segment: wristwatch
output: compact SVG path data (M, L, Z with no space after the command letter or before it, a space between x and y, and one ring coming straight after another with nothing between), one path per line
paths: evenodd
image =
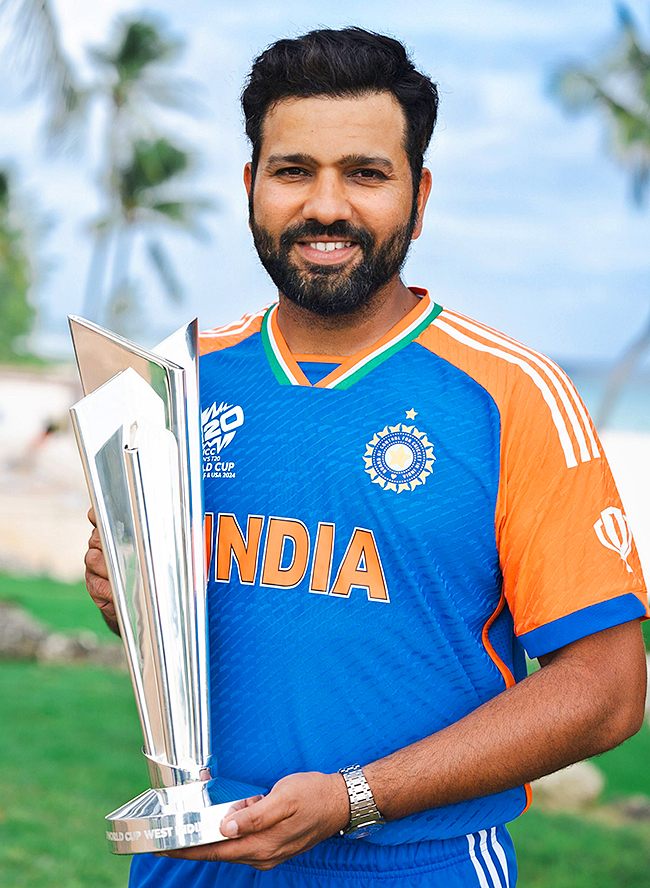
M363 838L372 834L381 829L385 822L377 807L371 790L360 766L356 764L339 770L346 783L350 805L350 820L347 826L340 831L340 835L349 838Z

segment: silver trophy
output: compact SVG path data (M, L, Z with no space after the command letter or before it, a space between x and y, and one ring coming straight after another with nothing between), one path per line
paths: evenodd
M264 790L216 776L210 753L207 637L200 418L198 390L198 336L196 319L150 351L79 317L68 318L85 397L70 409L98 528L142 728L146 756L152 788L108 815L107 838L114 853L129 854L177 849L222 840L219 824L233 803Z

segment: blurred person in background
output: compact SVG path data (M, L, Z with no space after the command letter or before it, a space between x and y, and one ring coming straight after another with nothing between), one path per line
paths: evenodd
M405 287L399 274L410 246L421 234L432 174L422 164L438 113L437 87L413 66L400 42L354 27L277 41L256 59L242 97L252 159L244 171L253 237L260 260L278 288L279 303L201 336L201 366L206 516L210 542L209 602L214 753L223 776L270 788L226 815L220 829L229 840L157 856L134 856L131 886L371 886L379 877L394 888L409 886L515 886L516 858L505 824L528 808L531 780L617 745L639 729L643 716L646 669L640 622L647 610L639 560L602 448L576 391L561 370L545 357L498 332L436 304L424 289ZM88 589L113 630L117 626L97 531L86 555ZM527 677L524 651L543 667Z

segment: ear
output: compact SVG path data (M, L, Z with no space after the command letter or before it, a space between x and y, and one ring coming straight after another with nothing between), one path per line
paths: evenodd
M243 179L247 194L250 199L253 180L252 177L252 166L251 162L247 162L244 168Z
M423 168L416 202L417 204L417 219L411 240L417 239L420 235L422 231L424 213L431 190L432 186L432 177L429 168Z

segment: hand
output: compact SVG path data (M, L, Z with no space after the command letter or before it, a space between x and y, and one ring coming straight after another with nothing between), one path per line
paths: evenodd
M318 772L290 774L276 783L268 795L246 799L234 805L222 820L220 828L224 835L234 837L230 840L166 853L162 856L205 861L222 861L247 864L259 870L267 870L333 836L346 826L350 816L349 799L344 779L340 774L326 774Z
M106 623L113 632L119 635L119 628L106 566L93 509L91 508L88 513L88 518L94 528L88 542L89 547L84 558L86 569L85 575L86 587L94 602L100 609Z

